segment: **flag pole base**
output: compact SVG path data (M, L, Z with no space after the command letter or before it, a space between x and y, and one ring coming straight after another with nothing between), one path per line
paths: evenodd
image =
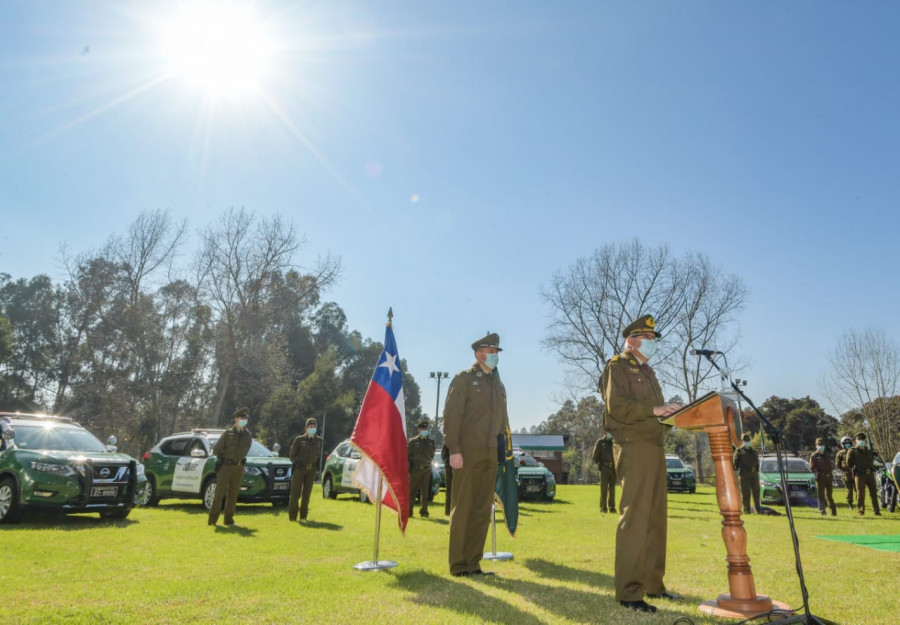
M510 560L514 559L514 555L508 552L504 552L488 552L483 554L483 559L488 560Z
M389 569L398 566L398 563L394 561L384 560L380 560L376 561L368 561L359 563L354 566L354 569L362 571L368 571Z

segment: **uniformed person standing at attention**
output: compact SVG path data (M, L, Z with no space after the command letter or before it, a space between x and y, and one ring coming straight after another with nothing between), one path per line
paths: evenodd
M307 519L310 498L314 483L323 444L323 438L317 435L317 423L315 418L308 418L305 423L306 431L294 439L289 454L292 465L291 487L289 505L289 521L293 522L297 520L298 508L301 522Z
M842 473L842 478L844 482L846 490L846 499L848 506L851 510L854 508L854 503L855 481L853 476L847 463L847 457L853 444L852 439L848 436L844 436L841 440L842 449L839 450L835 458L835 463L837 467Z
M739 475L743 510L745 514L751 514L751 496L753 505L752 511L760 514L760 496L759 457L757 453L751 446L751 437L749 433L744 433L742 437L742 446L736 449L733 454L732 464L734 469Z
M444 440L449 449L453 478L451 503L449 554L450 574L457 576L492 574L483 572L480 566L490 521L498 464L498 436L508 429L506 391L497 371L500 347L498 334L492 333L472 343L476 361L470 368L459 373L454 377L448 389L443 416L444 420Z
M422 419L417 425L418 435L408 440L408 455L410 470L410 489L409 494L410 516L412 518L416 491L421 491L420 512L420 517L429 517L428 508L432 474L432 464L434 460L435 448L434 440L429 436L429 419Z
M865 494L868 489L875 515L880 517L880 512L876 487L874 465L875 452L868 445L866 433L858 433L856 437L856 446L850 449L847 455L847 464L855 480L858 516L863 516L865 512Z
M614 462L612 434L604 431L595 444L592 455L593 460L599 467L601 492L600 497L600 513L608 512L616 513L615 494L615 486L617 479Z
M809 466L816 479L816 483L818 507L821 515L826 515L826 504L830 509L832 516L836 516L836 508L833 496L833 477L834 463L830 457L825 452L824 440L818 437L815 442L817 450L811 457L809 462Z
M240 487L242 482L246 457L252 442L252 435L246 428L249 416L249 408L243 407L233 413L233 426L223 432L214 446L212 454L217 457L216 489L208 518L208 525L216 525L223 500L225 501L224 514L224 525L229 526L236 524L233 519Z
M672 599L682 599L680 595L667 591L663 581L666 563L667 519L667 487L664 445L665 426L658 419L669 416L680 408L679 404L665 403L657 378L647 362L656 352L657 340L662 335L655 330L655 319L650 315L644 315L629 325L622 332L625 342L624 350L608 362L600 378L600 390L606 406L605 431L612 433L615 470L621 485L620 514L616 536L615 573L615 596L621 605L635 611L656 612L656 607L645 602L644 597Z

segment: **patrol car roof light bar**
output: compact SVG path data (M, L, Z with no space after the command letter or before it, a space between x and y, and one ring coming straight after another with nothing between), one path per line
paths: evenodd
M791 507L786 474L783 458L783 447L785 443L782 430L765 417L751 400L734 381L730 381L731 388L742 398L746 401L760 420L775 449L785 507L785 513L788 519L795 559L795 565L799 580L803 605L803 613L791 615L784 619L774 620L767 622L777 624L800 623L826 625L835 625L831 622L823 620L811 614L809 608L809 599L801 562L798 539ZM721 353L696 350L691 350L697 355L705 356L713 366L725 377L726 373L711 357ZM773 610L771 614L782 614L783 610ZM796 455L796 450L792 450Z

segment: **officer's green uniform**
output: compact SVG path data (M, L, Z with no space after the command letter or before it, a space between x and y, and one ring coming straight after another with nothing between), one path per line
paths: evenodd
M663 580L666 564L667 516L666 465L663 442L666 428L653 413L654 407L665 404L662 393L654 371L627 350L609 360L600 378L600 391L606 404L605 429L615 437L613 447L615 468L621 487L619 507L620 515L616 533L615 584L616 599L622 602L642 601L645 594L661 594L667 592ZM622 332L625 337L641 331L656 333L654 319L649 314L631 324Z
M833 474L834 464L831 458L824 452L818 451L811 456L809 466L816 478L817 499L819 511L822 515L826 515L826 504L830 509L832 516L836 516L836 506L833 497ZM821 439L816 439L816 447L825 444Z
M241 429L234 425L221 434L211 453L222 463L217 470L215 494L209 512L208 521L209 525L216 525L222 506L223 499L225 501L224 514L224 524L232 525L241 483L243 478L244 466L252 441L252 435L246 427ZM245 417L249 414L245 407L234 412L234 418Z
M444 444L441 451L441 457L444 464L445 474L444 480L445 490L445 516L450 515L451 505L451 499L453 475L453 470L449 461L449 448Z
M877 495L874 467L875 452L867 447L859 447L858 442L867 440L865 434L857 434L857 446L850 449L847 455L847 464L854 477L857 496L857 509L860 516L864 515L865 509L865 493L867 489L871 498L874 514L880 515L879 505Z
M457 374L449 386L444 409L444 439L451 455L462 454L463 468L454 470L450 520L449 563L451 575L463 575L479 571L490 521L498 463L498 436L508 428L506 392L497 369L487 374L476 361L472 367ZM490 334L472 345L474 351L481 347L499 347L499 335Z
M617 479L614 462L613 445L612 440L605 437L601 437L596 441L592 455L592 459L598 466L600 477L601 494L600 495L600 512L605 513L608 511L616 513L615 494L615 487Z
M296 437L292 443L289 455L292 463L292 471L289 507L289 521L296 521L299 507L300 520L307 519L310 498L314 483L323 443L323 439L319 435L307 432ZM306 421L307 428L316 426L316 421L313 417Z
M421 430L426 430L424 434L420 434L408 440L408 455L410 471L410 482L409 499L410 515L412 517L416 492L421 491L420 509L419 513L421 517L429 517L428 508L432 474L432 464L434 460L435 446L434 440L427 435L428 420L418 422L417 427Z
M759 457L756 451L751 447L742 446L734 450L732 461L733 468L739 475L743 509L748 515L751 511L751 497L754 512L760 513L760 496ZM750 436L745 434L743 440L749 442Z
M847 457L852 447L848 446L838 451L835 458L835 463L837 467L841 471L846 490L846 499L848 506L852 509L854 506L855 484L855 480L851 471L847 463Z

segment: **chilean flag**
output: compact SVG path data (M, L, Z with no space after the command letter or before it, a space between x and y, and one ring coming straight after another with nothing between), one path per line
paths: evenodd
M405 423L405 410L399 354L390 322L386 329L385 346L367 390L351 438L351 443L361 451L362 459L353 475L354 483L375 501L379 474L382 481L383 503L398 513L398 522L402 533L405 533L409 512L409 472Z

